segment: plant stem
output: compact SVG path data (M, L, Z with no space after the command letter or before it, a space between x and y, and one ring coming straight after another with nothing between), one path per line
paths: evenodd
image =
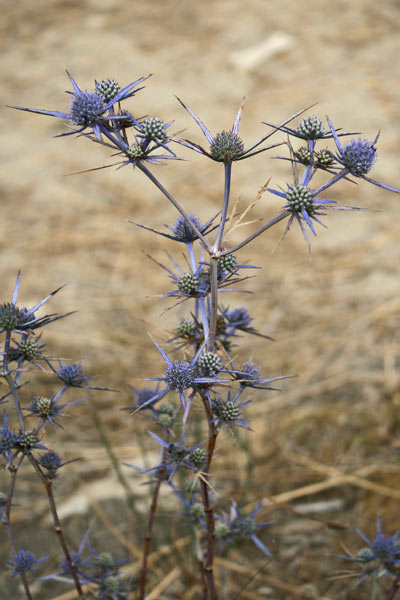
M213 248L214 252L221 250L224 230L225 225L227 216L228 206L229 206L230 192L231 177L232 163L230 162L225 164L225 171L224 194L223 205L222 207L220 223L218 228L216 240Z
M84 595L76 569L71 557L63 532L57 511L53 491L53 479L44 475L33 456L29 453L29 459L45 487L47 494L53 519L54 528L61 546L70 571L80 600L84 600Z
M216 330L217 315L218 305L218 259L211 257L210 260L210 284L211 292L210 313L209 336L207 345L207 349L212 352L214 350Z
M12 534L10 518L11 508L17 474L24 457L22 453L16 465L10 465L8 468L11 474L10 484L7 499L4 518L4 522L6 527L8 537L14 560L15 560L17 554L15 542ZM19 575L22 582L27 600L32 600L32 594L31 596L29 585L24 572L20 572Z
M25 432L25 425L21 407L19 399L18 392L13 380L10 371L4 376L12 393L17 412L20 425L21 428L21 432Z
M400 583L398 579L396 578L393 582L388 594L385 599L386 600L392 600L394 599L400 587Z
M212 421L213 417L208 399L205 395L201 395L208 422L209 434L206 463L202 472L203 478L201 481L201 491L203 504L206 517L207 533L207 550L204 557L203 562L202 576L205 581L208 593L209 600L218 600L218 596L215 583L213 569L214 549L215 543L214 518L213 509L210 502L209 493L209 475L218 432L215 425Z
M145 598L147 574L147 565L152 534L152 530L156 512L160 488L162 483L166 468L165 466L161 466L158 472L158 475L152 498L147 526L146 534L143 547L142 562L139 593L139 600L144 600ZM162 463L165 463L167 456L167 449L164 447L162 455ZM169 434L167 431L166 442L169 443Z

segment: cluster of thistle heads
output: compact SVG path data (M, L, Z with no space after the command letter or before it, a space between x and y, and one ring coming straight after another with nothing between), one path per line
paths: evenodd
M324 225L322 218L330 211L363 209L342 205L326 197L329 188L341 181L370 183L396 193L400 191L368 176L377 159L377 136L372 140L352 136L360 134L341 132L330 120L296 113L278 124L262 123L263 133L257 141L247 145L238 134L243 105L241 105L231 128L212 134L200 118L183 101L178 101L195 121L207 142L204 146L192 141L175 137L171 132L172 121L165 121L157 116L138 117L124 106L142 89L145 76L123 87L111 78L95 81L92 91L82 90L68 72L72 86L70 107L64 112L15 106L11 108L63 119L68 129L59 136L78 135L105 147L120 158L117 167L132 166L144 174L181 213L163 232L139 223L134 224L176 243L186 250L183 266L169 256L169 265L154 261L167 273L170 289L162 296L180 304L190 302L186 316L178 322L172 336L162 344L153 340L164 364L145 387L133 388L135 400L127 410L147 416L157 430L148 433L160 446L160 461L146 472L162 477L179 499L188 521L206 529L204 507L198 498L198 481L208 479L211 456L205 440L194 439L189 427L192 404L204 405L209 425L217 436L222 429L235 436L237 428L251 429L245 411L255 389L274 390L272 383L284 376L264 376L252 357L240 363L232 356L242 335L269 336L257 330L247 309L242 306L234 308L219 299L221 293L232 292L247 278L244 273L255 265L241 264L237 252L257 236L281 221L286 221L282 239L296 222L309 248L309 233L316 235L316 225ZM69 387L105 389L89 385L80 363L67 364L47 356L37 329L67 315L36 317L36 313L55 292L30 309L17 307L19 277L11 300L0 307L0 329L4 333L3 374L9 388L0 401L16 403L19 428L9 428L5 411L0 436L0 451L8 467L26 455L47 478L53 478L63 463L61 458L41 444L41 435L47 424L59 426L66 407L83 400L60 404ZM260 154L278 146L287 148L286 156L273 157L289 162L292 173L286 189L267 189L281 204L276 217L231 249L224 244L224 228L227 223L232 164ZM224 198L220 211L204 223L197 215L187 213L154 175L154 168L172 160L183 160L177 153L181 146L225 166ZM215 537L221 546L247 536L268 557L271 553L256 535L256 530L270 523L256 524L255 519L262 503L246 517L232 501L230 513L216 513ZM47 397L33 396L25 407L19 401L19 391L26 364L51 371L62 386ZM109 571L103 554L84 564L91 574L100 568L107 585L120 585L117 573ZM14 574L34 569L38 561L29 551L21 550L10 563ZM174 477L179 470L193 479L193 486L183 490L175 486ZM381 558L370 543L373 554L361 557L364 562ZM6 501L2 505L2 517L8 522L10 511ZM323 184L313 185L316 172L326 176ZM301 115L299 126L290 128L289 123ZM37 419L34 428L25 426L28 419ZM116 586L113 598L125 598ZM84 582L96 576L82 574ZM273 135L276 143L265 145Z

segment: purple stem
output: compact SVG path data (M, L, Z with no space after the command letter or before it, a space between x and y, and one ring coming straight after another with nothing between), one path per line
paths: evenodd
M224 195L223 204L221 214L221 218L219 226L215 243L213 248L214 252L221 250L224 230L225 225L226 221L228 208L229 205L230 193L231 175L232 163L230 162L225 164L225 172Z
M80 600L84 600L84 595L76 569L71 557L63 532L57 511L54 497L52 483L53 485L53 479L44 475L33 456L29 453L29 459L45 487L47 494L53 519L54 528L68 565L70 571Z
M12 393L17 412L19 421L20 423L21 431L25 433L25 425L21 407L20 403L17 389L12 378L11 373L6 373L5 378L9 386L10 390Z
M15 485L18 469L22 462L25 456L22 453L16 465L11 465L7 468L10 471L11 475L10 483L5 512L5 524L9 541L13 556L14 560L15 560L17 554L16 547L12 533L10 519L11 508ZM24 572L19 573L22 582L27 600L32 600L32 594L31 596L29 585Z
M156 484L153 493L153 495L149 513L146 534L143 547L142 562L139 593L139 600L144 600L146 595L147 566L151 540L152 536L152 530L156 512L159 493L165 470L165 466L159 468ZM162 463L166 462L167 452L167 448L163 448ZM169 439L169 434L167 433L166 443L168 443Z
M203 560L202 576L206 586L209 600L218 600L218 596L214 579L213 566L215 543L215 532L214 515L209 496L209 487L208 482L212 459L216 444L216 440L218 433L217 429L212 421L213 417L208 398L202 395L202 399L208 422L209 434L206 463L202 471L201 490L202 500L206 517L207 535L207 548Z
M400 583L398 579L396 578L393 582L388 594L385 599L386 600L394 600L392 599L396 597L395 596L400 587Z

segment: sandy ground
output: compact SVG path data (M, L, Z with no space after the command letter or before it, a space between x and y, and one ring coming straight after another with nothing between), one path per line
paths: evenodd
M250 446L256 470L252 494L275 495L334 479L335 484L281 499L285 502L324 500L339 501L332 513L316 516L344 525L344 533L284 511L275 516L282 561L264 571L294 587L288 591L255 578L240 598L368 598L367 587L345 592L342 583L326 577L342 566L327 555L340 552L343 538L353 550L361 545L347 524L354 523L373 537L376 517L383 513L388 534L398 529L398 501L396 460L383 449L399 437L399 293L398 196L364 183L335 188L332 198L344 204L369 208L367 212L332 215L313 243L311 258L298 231L293 231L277 250L280 228L243 251L241 258L264 267L248 287L254 293L247 302L258 328L276 339L274 345L246 337L240 351L244 361L250 354L268 374L294 373L299 377L285 385L285 392L254 404L253 417L258 419ZM310 112L331 118L337 126L372 139L381 130L373 178L399 186L400 5L398 1L248 0L117 2L112 0L15 2L1 1L1 103L64 111L70 102L64 92L70 85L63 67L68 68L82 88L91 88L94 80L110 76L125 84L149 72L154 74L134 101L136 114L153 114L175 122L172 129L202 143L201 133L175 99L178 95L198 113L213 133L230 127L243 95L246 99L240 135L251 143L266 131L262 121L275 123L302 108L318 102ZM164 250L175 251L174 247L127 223L130 219L158 228L175 221L175 211L137 171L108 169L70 177L64 175L113 162L104 150L83 139L55 139L64 129L60 121L3 108L0 113L1 191L3 208L0 234L3 301L9 300L17 270L22 270L21 300L29 306L63 283L69 283L52 302L52 310L79 312L47 330L46 339L53 354L81 360L100 385L113 385L124 390L117 400L99 396L100 415L107 423L112 441L123 459L138 452L132 429L119 409L127 404L126 382L135 385L161 368L146 331L161 338L185 312L184 308L163 313L168 304L153 299L170 288L166 278L143 253L165 260ZM162 181L190 211L204 220L217 211L223 186L220 166L181 150L187 161L156 169ZM82 409L77 431L62 432L66 459L81 451L90 466L82 468L81 477L91 473L93 481L108 480L108 466L88 409ZM236 167L232 195L245 207L270 176L275 187L287 183L288 166L263 155ZM272 218L280 206L265 194L252 212L256 219ZM223 479L227 493L242 485L244 476L232 482L226 475ZM33 499L33 518L40 518L44 505ZM343 473L358 473L358 483L339 479ZM59 483L60 493L66 501L72 485ZM3 575L0 583L9 595L8 576ZM244 297L234 297L229 304L239 306ZM237 592L247 579L238 574ZM17 511L21 522L26 518L22 505ZM163 597L181 593L178 585ZM245 457L232 459L245 468ZM30 477L22 485L30 493Z

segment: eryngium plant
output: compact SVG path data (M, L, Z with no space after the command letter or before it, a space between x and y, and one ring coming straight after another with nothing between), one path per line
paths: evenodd
M250 429L245 408L251 400L247 393L253 389L276 390L275 382L288 375L261 373L260 367L251 360L235 365L232 351L240 334L261 335L252 324L253 319L245 307L231 309L221 304L219 293L235 291L233 287L245 279L242 271L255 266L240 263L239 251L257 237L282 221L286 224L282 239L287 235L292 225L297 224L310 251L310 234L315 235L325 216L335 211L357 211L362 209L336 203L329 195L330 188L346 181L371 183L396 193L400 191L368 177L377 159L377 136L372 140L356 138L335 128L329 119L325 122L315 115L304 117L294 129L287 125L305 111L297 112L277 125L266 123L268 128L258 140L246 144L239 135L242 103L230 130L223 129L213 135L199 117L183 101L178 100L200 128L206 142L204 146L188 139L179 139L169 132L173 121L166 122L157 116L138 117L121 105L139 91L143 77L123 87L113 79L96 80L91 91L82 90L68 73L73 89L71 106L64 112L18 107L12 108L67 120L70 130L65 135L81 135L120 156L119 167L131 167L150 180L159 191L180 213L164 234L142 223L136 225L178 243L178 255L186 248L186 264L184 269L171 257L172 267L156 262L169 276L168 290L163 297L189 303L187 317L177 324L173 337L167 341L170 351L154 339L161 360L157 371L148 381L158 382L155 387L132 388L136 395L136 403L129 412L148 415L158 433L149 431L152 440L160 446L160 461L147 471L155 482L143 549L142 567L137 589L137 598L145 600L147 587L147 564L160 486L169 485L184 509L186 523L195 529L199 547L198 561L205 599L215 600L219 597L214 575L214 555L217 550L240 539L249 538L266 557L273 557L264 527L272 523L256 523L255 517L261 509L261 503L250 513L244 512L232 501L230 514L215 510L215 498L212 492L217 486L212 475L214 455L221 432L226 428L234 437L236 428ZM88 387L79 363L55 366L49 358L44 361L64 387L48 399L34 397L27 411L39 419L39 426L27 433L17 393L22 362L32 355L34 361L41 357L40 347L27 347L26 343L36 327L48 322L35 319L35 309L18 309L14 293L13 301L4 305L0 318L0 325L5 333L4 373L18 410L20 430L9 430L5 419L1 440L2 453L13 475L24 457L28 456L46 484L61 464L54 453L44 454L40 460L33 457L33 451L44 451L39 434L45 423L56 423L64 406L57 403L68 387ZM237 164L283 144L289 153L278 158L289 162L292 172L285 189L266 189L281 200L281 208L273 218L231 248L225 243L230 201L232 169ZM157 167L178 159L180 145L210 160L222 163L224 175L223 193L218 213L204 223L181 204L154 174ZM41 560L22 550L18 552L9 532L13 555L13 574L23 577L26 594L30 597L25 574ZM198 440L192 428L191 408L194 402L201 406L208 433L206 440ZM113 574L106 588L99 588L99 598L125 598L117 574ZM19 362L13 376L8 366L12 334L23 337L11 350ZM174 482L177 471L193 481L188 493L178 489ZM79 594L80 579L87 581L83 569L69 565ZM4 517L10 530L11 491ZM324 183L313 184L317 172L324 176ZM278 140L279 132L286 134L284 141ZM181 357L175 356L178 349L185 350ZM274 135L275 144L266 143Z

